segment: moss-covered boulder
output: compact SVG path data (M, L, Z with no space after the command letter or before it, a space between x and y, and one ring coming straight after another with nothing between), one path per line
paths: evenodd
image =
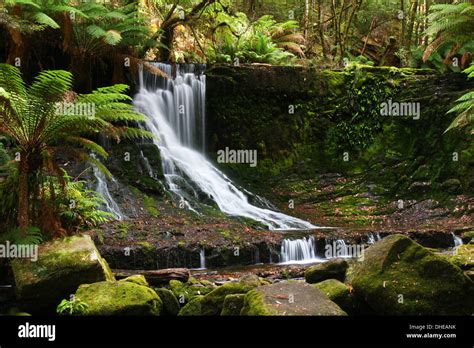
M464 239L466 243L470 243L471 241L471 244L474 240L474 231L463 232L463 238L464 236L463 241Z
M224 301L227 296L231 294L244 294L257 286L256 284L251 285L245 284L238 282L229 282L218 287L214 290L206 295L204 297L201 303L202 315L219 315L223 309Z
M261 278L254 274L243 275L239 280L239 283L253 287L272 284L267 279Z
M318 316L322 315L337 316L346 314L340 307L329 299L323 292L304 282L292 281L287 281L259 287L248 292L245 296L244 301L244 305L241 311L241 315L256 316L268 315L285 316L298 315L296 316L309 315Z
M145 286L149 286L149 285L146 279L143 275L133 275L120 280L122 281L126 281L131 282L136 284Z
M97 315L101 316L120 315L161 315L163 304L160 298L154 290L146 286L138 284L133 281L124 280L109 282L99 282L91 284L84 284L79 287L75 295L75 299L87 305L78 315Z
M54 312L58 303L65 298L69 298L81 284L115 280L107 263L100 255L89 235L79 235L55 240L39 246L37 261L22 259L15 259L11 263L15 280L17 296L22 308L32 313L41 312Z
M474 268L474 244L466 244L460 246L455 250L454 254L451 259L452 262L459 267L464 270L469 270L473 268Z
M242 308L243 308L244 302L245 294L230 294L225 297L223 305L223 308L221 312L221 316L239 316Z
M167 289L163 288L154 289L162 301L163 303L163 315L176 316L180 310L180 306L177 299L173 293L173 292Z
M471 315L474 311L474 284L461 270L446 258L435 254L403 235L392 235L383 239L366 250L364 260L357 265L354 271L352 283L356 296L360 296L374 310L379 314L396 315Z
M171 280L169 283L170 288L173 293L181 304L184 300L184 302L188 302L196 296L201 295L205 295L214 290L216 287L213 283L205 281L199 281L191 276L186 283L178 280Z
M341 259L331 259L329 261L312 266L305 270L305 278L306 282L311 283L316 283L321 282L328 279L336 279L342 281L344 281L345 276L348 264L345 260Z
M201 311L201 307L202 299L205 297L201 295L197 295L192 298L184 307L182 307L178 314L178 316L200 316L202 315Z
M334 302L341 307L344 311L350 315L366 315L372 313L370 307L359 298L354 295L349 286L335 279L329 279L319 283L313 284L314 287L320 290L325 294Z

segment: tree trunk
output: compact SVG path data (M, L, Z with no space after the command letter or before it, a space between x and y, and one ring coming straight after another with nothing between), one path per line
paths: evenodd
M18 215L18 224L21 231L24 233L29 225L29 182L28 184L29 171L28 156L24 153L20 153L19 176Z
M418 5L418 0L412 0L411 3L411 7L410 16L408 24L406 41L404 46L408 49L411 47L414 28L415 28L415 23Z
M318 25L320 41L322 48L322 52L323 58L326 58L327 54L326 52L326 48L324 36L323 25L322 3L322 0L318 0Z

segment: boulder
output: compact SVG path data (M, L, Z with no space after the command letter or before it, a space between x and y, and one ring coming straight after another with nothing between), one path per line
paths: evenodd
M445 257L439 256L426 249L405 236L399 234L388 236L366 250L364 260L356 265L353 274L352 284L356 296L361 297L377 314L394 315L471 315L474 311L474 284L462 271Z
M192 298L184 307L182 307L178 314L178 316L201 316L201 303L204 296L200 295L197 295Z
M33 313L54 312L58 303L65 298L69 298L81 284L115 280L107 263L100 255L89 235L79 235L55 240L39 246L37 261L22 259L15 259L11 263L15 280L17 297L23 309Z
M461 192L462 190L462 185L459 179L448 179L441 184L441 189L446 192L452 194L456 194Z
M245 296L244 301L244 305L241 311L241 315L254 316L270 315L281 316L289 316L293 315L300 316L325 316L323 315L334 316L347 315L338 305L333 302L321 291L306 283L297 281L286 281L268 285L262 286L249 291Z
M156 288L155 291L163 302L163 315L176 316L180 310L180 306L177 299L174 294L170 290L163 288Z
M459 267L464 270L471 270L474 266L474 244L465 244L456 248L454 252L454 254L451 258L451 262L452 262Z
M336 279L342 281L344 281L345 276L348 264L344 259L332 259L324 263L322 263L309 267L305 272L305 278L306 282L311 283L316 283L321 282L328 279Z
M224 301L227 296L231 294L244 294L257 286L256 284L249 285L238 282L230 282L222 285L218 287L214 290L203 297L201 304L202 315L219 315L223 309Z
M349 286L335 279L329 279L322 282L312 285L316 288L320 290L329 297L329 299L341 307L347 314L352 315L362 315L371 314L371 310L369 306L354 295Z
M106 281L89 284L84 284L79 287L75 295L75 300L87 304L86 308L75 314L82 315L96 315L100 316L121 315L161 315L163 304L160 298L154 290L146 286L138 284L134 281L121 280L110 282Z
M230 294L225 297L223 305L223 308L221 312L221 316L239 316L244 303L245 294Z
M200 295L205 295L214 290L216 287L213 283L206 281L199 281L191 276L186 283L178 280L171 280L169 283L170 288L173 293L178 300L184 298L185 302L189 302L193 297Z

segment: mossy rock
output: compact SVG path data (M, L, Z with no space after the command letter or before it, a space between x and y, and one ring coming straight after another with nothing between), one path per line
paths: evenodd
M459 267L464 270L471 270L474 266L474 244L465 244L460 246L455 250L454 254L451 258L451 262L452 262Z
M146 279L143 275L133 275L120 280L121 281L126 281L134 283L138 285L149 286L149 285Z
M340 307L329 299L323 292L304 282L292 281L287 281L259 287L250 291L245 295L243 307L240 314L247 316L290 316L294 315L299 316L334 316L347 315Z
M156 288L155 291L163 302L163 314L166 315L172 316L176 316L180 310L180 306L177 299L173 293L173 292L167 289L163 288Z
M205 296L199 295L198 295L192 298L184 307L182 307L178 314L178 316L200 316L202 315L201 310L201 304L204 297Z
M202 315L219 315L223 309L224 301L227 295L234 294L244 294L253 289L257 285L248 285L238 282L233 283L231 282L222 285L218 287L211 292L204 296L201 304L202 310Z
M79 235L55 240L39 246L37 262L24 259L15 259L11 263L15 280L17 296L22 308L32 313L41 312L54 312L58 303L65 298L69 298L81 284L115 280L107 263L100 255L94 243L89 235Z
M312 285L316 288L320 290L325 294L334 302L341 307L344 311L350 315L360 315L371 314L371 310L369 306L363 302L351 292L349 286L335 279L329 279L322 282Z
M84 284L80 286L75 295L75 299L87 305L85 309L78 313L78 315L96 315L100 316L121 315L160 315L162 311L163 305L162 301L154 290L146 286L140 285L134 282L122 280L113 282L99 282L91 284Z
M243 275L239 280L239 283L250 286L250 287L254 287L272 284L268 280L261 278L254 274Z
M345 275L348 267L347 261L340 259L332 259L324 263L319 264L312 266L305 270L305 278L306 282L311 283L318 283L328 279L336 279L344 282Z
M212 283L203 281L201 282L192 277L190 277L186 283L182 282L178 280L170 280L169 285L171 290L178 300L184 297L185 301L188 302L196 296L201 295L206 295L212 291L217 287Z
M365 251L364 260L356 265L352 282L355 294L368 304L377 314L392 315L471 315L474 311L474 283L463 273L461 269L443 257L436 255L405 236L397 234L386 237Z
M221 312L221 316L239 316L244 304L244 302L245 294L230 294L225 297L223 305L223 308Z
M473 241L474 239L474 231L470 231L468 232L464 232L463 235L463 240L465 240L465 242L469 243Z
M462 185L459 179L448 179L441 184L441 189L445 192L449 193L450 194L457 194L461 192L462 186Z

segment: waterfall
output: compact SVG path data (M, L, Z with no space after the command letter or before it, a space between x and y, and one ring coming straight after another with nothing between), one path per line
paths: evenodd
M309 236L307 239L306 237L299 239L284 239L281 246L280 259L280 263L308 263L313 262L324 261L325 260L317 257L316 256L315 240L313 236Z
M462 239L454 234L455 233L451 233L453 237L454 245L455 249L456 248L462 245L463 243Z
M378 232L374 234L369 232L368 235L368 239L367 243L369 244L373 244L382 239L379 233Z
M147 157L143 154L143 151L140 151L141 158L142 160L148 175L152 178L155 178L154 173L152 168Z
M200 255L200 269L204 269L206 268L205 255L205 249L203 248L201 248L199 253Z
M262 223L272 230L313 229L317 227L303 220L286 215L265 207L258 207L249 203L248 195L234 185L231 180L205 157L204 152L206 147L205 138L205 101L206 75L195 71L202 70L200 66L189 65L185 66L176 66L175 72L170 64L154 63L157 67L173 78L168 79L146 73L141 67L139 77L140 89L134 100L134 104L137 110L148 116L146 126L157 138L154 142L158 147L160 151L164 175L169 192L177 196L183 206L195 211L196 205L200 197L208 197L213 200L221 211L229 215L249 218Z
M114 215L117 220L122 220L126 218L126 217L121 211L118 205L113 198L110 193L108 186L107 180L105 176L97 167L98 166L92 165L93 173L96 179L96 185L95 190L101 195L105 202L102 208L106 211ZM91 157L95 158L94 154L91 154ZM113 182L116 180L112 178Z

